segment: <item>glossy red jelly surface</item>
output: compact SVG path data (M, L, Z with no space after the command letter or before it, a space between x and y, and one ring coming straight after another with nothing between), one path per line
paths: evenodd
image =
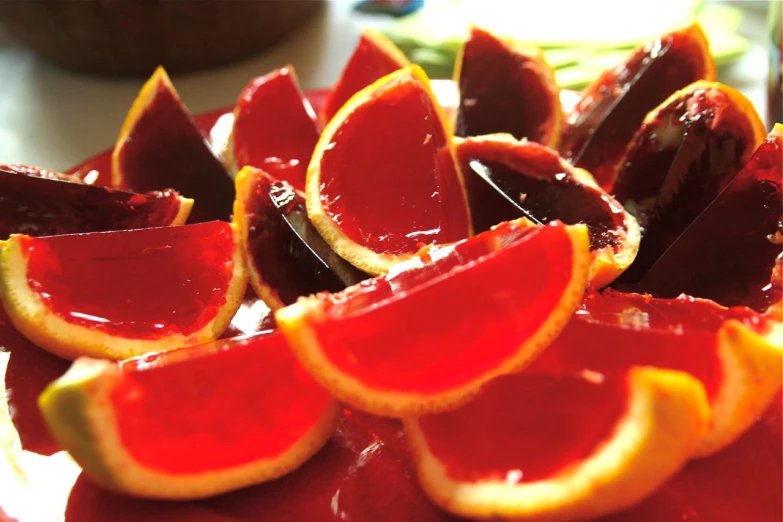
M136 122L132 132L121 145L119 160L124 176L122 188L143 192L172 188L195 201L190 221L197 222L230 218L234 197L234 185L222 164L212 150L205 137L196 125L190 113L177 96L161 80L154 96Z
M354 52L345 67L340 78L334 87L326 97L320 113L323 123L328 122L334 115L348 100L355 93L379 79L407 65L385 49L377 44L375 39L363 33Z
M123 380L111 391L111 402L116 411L119 434L126 449L143 465L171 473L190 473L242 465L261 458L274 458L294 444L316 424L331 400L330 395L301 368L280 334L271 333L233 341L222 341L161 354L123 364Z
M532 373L559 374L578 374L584 370L607 374L625 371L630 366L650 366L686 371L701 380L710 396L717 392L721 384L722 374L718 350L718 332L726 321L737 320L754 330L763 333L769 323L747 308L725 309L709 301L689 298L671 299L659 299L637 294L623 294L607 290L603 295L591 293L561 334L525 371Z
M261 517L278 522L322 521L327 522L397 522L404 520L439 522L457 520L437 509L426 499L417 483L405 440L397 422L346 410L345 418L324 448L298 470L278 480L202 501L188 502L165 502L137 499L113 493L94 485L82 475L71 488L70 474L60 474L62 459L39 458L26 460L36 465L26 471L23 504L48 505L56 521L171 522L256 522ZM693 461L657 492L633 508L613 516L602 518L599 522L701 522L780 521L783 517L783 464L781 432L781 404L779 398L755 425L735 443L712 457ZM0 335L0 362L11 353L6 378L9 401L18 400L20 385L40 390L69 366L67 361L61 361L63 370L50 375L34 370L39 367L36 358L16 357L4 329ZM86 161L74 170L81 176L97 172L100 184L109 170L110 153L104 153ZM200 116L197 120L206 132L225 110ZM14 504L4 497L0 503L7 513L25 522L40 522L11 511ZM21 456L13 446L1 458L0 462L9 463ZM37 392L29 392L29 401L12 404L17 412L28 403L34 407ZM321 97L309 97L316 110ZM47 481L34 481L36 473L46 476ZM0 428L14 430L0 421ZM39 349L39 353L55 358Z
M541 143L549 143L554 132L553 126L554 112L560 110L556 86L547 84L551 72L544 70L541 63L515 49L509 44L481 29L473 28L464 47L459 82L460 101L456 116L455 136L476 136L502 132L511 134L518 139L524 138Z
M255 171L252 177L250 189L245 206L248 229L247 249L263 282L273 290L284 304L292 304L298 297L323 291L336 292L369 277L339 257L320 236L308 219L303 195L283 181L276 181L262 171Z
M691 90L688 94L660 109L654 120L644 125L637 134L614 186L615 197L638 218L643 233L639 251L633 263L617 280L625 283L637 282L677 238L722 191L738 173L757 145L749 142L747 119L731 102L725 92L716 88L700 89Z
M327 213L350 239L376 252L394 254L408 254L417 251L422 244L444 243L467 238L470 226L466 202L446 134L433 102L418 81L405 77L385 87L370 101L355 109L352 116L345 120L321 159L321 201Z
M755 153L751 160L718 196L669 247L642 278L637 287L642 291L664 297L671 297L684 293L694 296L708 298L727 306L745 305L762 312L781 299L781 286L770 281L773 268L783 249L783 212L781 187L783 183L783 140L779 132L770 135Z
M140 194L64 180L46 176L37 177L15 173L11 170L0 167L0 240L7 239L10 234L17 233L38 236L85 232L94 232L164 226L170 224L179 211L180 205L176 192L169 190L147 194Z
M689 32L679 32L662 37L635 51L627 61L613 70L603 74L597 81L586 89L585 94L567 120L560 147L561 153L573 163L591 172L602 187L608 190L612 187L616 173L615 168L622 157L629 142L647 114L666 99L672 93L699 79L703 79L707 57L701 46L702 42Z
M463 142L457 146L457 157L466 181L474 228L478 232L487 230L499 222L526 216L544 224L557 219L568 224L584 223L589 227L592 250L610 247L616 251L621 247L620 235L625 232L623 207L602 190L587 186L581 183L565 170L557 153L543 146L530 142L500 147L478 142Z
M332 364L358 379L379 388L387 387L406 392L436 393L467 382L493 369L517 351L519 346L547 320L556 307L572 276L573 248L565 227L534 228L501 249L478 258L470 256L474 238L458 245L443 258L434 259L426 268L414 267L404 272L400 266L389 275L365 282L326 302L323 321L313 324L321 347ZM484 236L494 233L489 232L476 237L484 250ZM425 279L418 273L423 270L429 277Z
M616 423L623 413L628 397L628 387L624 379L607 378L600 382L592 382L576 376L554 376L518 374L503 376L491 381L476 399L458 409L420 418L419 423L431 452L445 467L447 474L454 480L469 482L481 480L492 480L514 485L546 479L588 457L611 435Z
M122 337L137 338L154 338L169 334L181 333L186 335L197 331L214 318L218 308L225 303L224 295L233 272L234 235L228 222L212 222L198 225L23 239L22 244L27 260L27 276L30 287L45 303L50 310L66 321Z
M319 135L313 110L302 94L293 71L284 67L250 82L240 94L235 110L235 118L232 136L232 151L237 169L249 165L262 169L274 177L288 182L298 190L304 190L307 167Z

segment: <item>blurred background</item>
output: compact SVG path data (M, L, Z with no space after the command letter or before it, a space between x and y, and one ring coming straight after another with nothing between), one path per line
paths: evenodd
M578 89L626 56L630 49L669 29L695 18L703 24L719 67L719 79L741 90L766 116L771 22L776 18L779 32L780 0L773 0L778 13L770 19L770 1L659 0L645 3L614 0L291 0L0 0L0 76L4 81L0 97L0 162L32 164L61 171L112 145L127 112L143 82L159 62L165 65L184 102L195 113L231 105L249 79L290 63L294 65L304 89L328 87L338 78L364 26L380 28L416 62L424 66L432 77L450 77L454 58L470 21L524 43L543 47L562 87Z

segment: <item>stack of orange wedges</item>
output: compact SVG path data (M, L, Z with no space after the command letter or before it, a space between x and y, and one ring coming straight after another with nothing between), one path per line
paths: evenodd
M221 148L187 109L163 69L156 70L133 104L105 170L92 180L14 164L0 167L0 350L16 353L31 346L73 363L63 375L47 377L36 411L58 448L69 452L91 484L132 497L202 502L243 521L262 508L273 520L410 520L503 519L539 521L646 520L679 491L687 474L728 454L779 406L783 368L783 125L767 133L755 109L741 93L718 82L707 40L696 24L660 36L599 77L569 109L542 54L474 26L465 42L453 81L460 94L456 106L443 107L426 75L382 35L366 30L337 84L324 100L303 95L293 65L250 80L229 116L230 132ZM755 507L759 522L780 514L780 506ZM231 498L245 499L247 511L232 505Z

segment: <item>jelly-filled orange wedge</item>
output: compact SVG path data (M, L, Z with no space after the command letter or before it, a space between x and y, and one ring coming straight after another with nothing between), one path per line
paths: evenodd
M337 82L325 100L319 115L320 121L324 125L330 121L341 107L357 92L381 78L399 69L409 66L410 62L401 50L396 47L391 41L378 31L369 28L364 30L356 47Z
M231 224L222 221L195 225L42 237L14 235L2 245L0 252L0 299L15 327L26 337L44 349L69 360L81 355L119 359L154 351L160 351L213 340L222 334L242 301L247 280L241 241Z
M483 29L473 26L457 60L454 80L458 83L460 100L456 114L455 135L464 137L500 133L508 133L519 139L525 138L555 148L559 141L562 122L562 110L560 102L560 91L554 80L554 71L546 62L541 51L524 49Z
M458 162L465 178L475 231L484 231L501 222L525 216L533 222L546 223L556 219L568 224L585 223L590 231L592 260L590 281L595 289L608 284L632 263L638 249L640 234L638 223L614 198L599 188L590 174L567 163L552 149L530 141L518 141L507 135L493 135L454 140Z
M676 91L698 80L716 80L716 70L707 39L697 22L689 26L663 35L633 51L625 61L614 68L606 71L584 90L583 96L566 118L560 149L565 158L592 173L602 188L611 191L625 149L647 113Z
M143 194L85 184L72 177L66 176L59 177L50 172L31 167L20 169L16 166L0 166L0 240L7 239L11 234L20 233L35 236L141 228L184 224L190 213L193 201L178 195L176 191L167 190Z
M748 99L738 91L720 83L698 81L675 93L647 116L630 144L614 187L614 195L638 220L643 232L638 254L632 265L617 280L623 283L636 283L683 232L728 185L741 170L764 139L766 133L761 119Z
M686 463L708 424L709 410L703 388L696 379L684 373L650 368L633 368L618 376L554 376L519 374L502 376L489 383L476 399L455 410L404 420L405 432L416 463L420 483L430 499L452 514L479 519L500 519L562 521L589 520L630 507L660 487Z
M303 371L280 335L273 333L210 343L128 360L121 363L85 358L77 359L66 374L49 385L38 400L44 417L57 442L76 460L92 480L107 488L135 496L151 498L184 499L210 496L279 477L299 467L324 445L334 428L340 410L332 397Z
M747 306L761 312L783 298L779 277L775 278L773 273L783 254L783 126L778 123L742 170L666 250L641 279L637 287L641 291L664 297L674 297L682 293L711 299L726 306Z
M724 448L741 436L767 408L780 389L783 378L783 325L744 307L724 308L711 301L682 296L676 299L657 299L649 296L605 291L602 295L590 294L562 333L542 355L527 368L530 373L575 374L594 372L605 374L621 372L635 365L685 371L702 382L710 402L712 414L709 430L694 454L698 456L706 456Z
M587 229L583 225L567 226L556 222L545 227L527 227L510 221L480 235L449 246L425 249L416 257L395 266L388 274L359 284L334 295L325 293L302 299L276 312L277 323L306 369L341 401L370 413L398 417L450 408L469 399L488 379L523 367L558 334L577 306L586 287L590 255Z
M116 187L142 192L171 188L196 201L190 221L199 222L217 219L229 220L234 198L233 184L225 168L210 146L207 139L199 129L164 70L159 67L142 88L132 106L123 125L113 151L111 183Z
M326 127L317 145L308 169L306 188L306 204L309 218L321 235L336 252L359 269L372 274L381 274L393 264L412 255L424 245L458 241L471 235L471 222L462 179L454 159L451 134L442 108L435 98L426 75L418 66L411 66L384 77L359 92L344 105Z
M307 218L304 195L284 181L277 180L261 170L246 166L238 174L235 181L237 196L233 217L244 245L249 275L249 282L256 294L273 310L295 302L298 297L324 291L336 292L370 277L348 263L335 253L321 237Z
M304 190L307 167L319 135L314 112L302 94L293 66L287 66L250 81L240 94L234 110L234 121L229 140L227 162L231 171L236 172L246 165L260 168L276 178L287 182L298 190Z

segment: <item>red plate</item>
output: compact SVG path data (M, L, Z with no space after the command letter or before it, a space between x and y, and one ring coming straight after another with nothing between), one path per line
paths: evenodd
M432 506L417 487L414 471L398 423L347 411L339 429L320 453L296 472L280 480L203 501L191 502L162 502L138 500L104 491L80 475L78 467L52 443L37 412L36 398L44 386L64 372L70 364L39 349L17 334L0 310L0 371L5 377L0 397L7 397L8 408L0 406L0 521L39 522L58 521L77 522L170 521L195 522L267 521L274 522L327 522L438 521L455 520ZM686 468L655 495L629 511L600 520L606 522L780 522L783 518L783 454L781 402L780 396L764 416L735 444L711 458L691 462ZM89 159L72 170L83 176L103 178L110 170L110 150ZM196 121L208 133L227 109L200 115ZM325 91L315 91L307 95L316 109L321 105ZM220 137L219 127L213 134Z

